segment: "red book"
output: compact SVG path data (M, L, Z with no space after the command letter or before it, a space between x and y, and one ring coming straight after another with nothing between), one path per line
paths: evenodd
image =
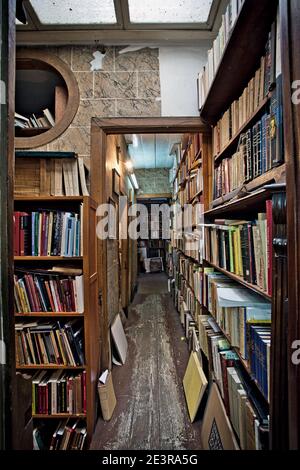
M51 290L49 285L49 281L45 281L45 285L47 292L51 307L53 313L54 312L56 311L56 310L54 302L52 296Z
M28 282L29 282L33 298L35 310L34 311L38 312L42 311L42 310L38 296L36 291L36 287L34 283L32 275L27 275L28 277ZM25 276L26 278L26 275Z
M221 354L220 356L222 373L223 389L224 395L223 400L224 398L224 403L227 414L230 416L229 396L228 387L227 367L232 367L235 365L235 361L232 359L227 359Z
M18 212L14 212L14 256L20 256L20 222L21 212L17 211Z
M268 288L268 293L271 297L272 295L272 281L273 275L272 277L273 259L273 223L272 204L272 200L267 200L266 203L267 226L267 254L268 264L267 268Z

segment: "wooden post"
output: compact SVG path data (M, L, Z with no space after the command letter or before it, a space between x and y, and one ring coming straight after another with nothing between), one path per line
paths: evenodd
M15 58L15 0L1 0L0 14L1 18L1 42L0 55L1 65L0 69L1 99L0 138L0 220L0 342L0 386L2 390L0 401L0 449L8 449L12 447L12 434L13 384L15 380L14 329L13 304L13 252L12 245L13 225L12 221L13 213L13 178L14 156L14 110Z
M284 114L283 118L284 126L285 155L287 178L287 232L288 254L288 321L286 361L282 361L276 366L282 369L287 367L288 377L288 407L289 433L289 449L298 449L300 444L300 366L292 362L293 346L294 341L300 341L300 216L300 103L291 101L294 91L292 87L293 83L300 80L300 57L298 47L300 40L300 5L298 0L280 0L281 34L283 70L283 89L284 93L283 100ZM281 401L285 398L276 393L276 400Z

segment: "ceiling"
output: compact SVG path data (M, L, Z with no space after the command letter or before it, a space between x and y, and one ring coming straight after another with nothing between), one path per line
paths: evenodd
M105 45L144 43L150 41L155 44L156 42L173 44L193 41L193 46L202 40L210 40L215 37L221 21L221 17L228 0L86 0L19 0L23 5L26 17L26 24L20 23L21 15L17 21L17 42L23 44L38 44L53 43L58 44L96 42L100 42Z
M134 134L125 136L128 147L128 151L132 161L134 169L171 168L173 167L174 160L174 156L170 154L173 144L181 142L182 134Z

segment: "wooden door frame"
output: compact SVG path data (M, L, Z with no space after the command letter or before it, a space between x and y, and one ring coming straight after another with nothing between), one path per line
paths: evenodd
M132 134L145 134L190 133L192 132L206 134L211 134L211 128L198 117L177 117L173 118L169 117L139 118L110 118L104 119L93 117L91 124L91 171L93 175L91 187L91 197L99 204L106 203L106 163L107 139L107 135ZM103 267L107 265L106 240L98 240L98 258L99 290L100 328L101 368L107 368L110 364L109 341L109 327L107 307L107 291L106 278Z
M15 0L10 0L5 2L1 0L1 36L2 42L1 49L1 84L4 88L1 105L1 127L0 144L1 148L0 161L1 168L0 175L0 262L1 266L0 273L0 283L1 287L0 294L1 339L4 338L1 346L0 367L2 394L0 406L0 424L1 428L0 439L0 449L11 449L14 445L14 428L16 424L14 417L15 402L18 398L15 392L16 386L15 359L14 307L13 274L13 188L14 166L14 120L15 78ZM20 421L25 417L17 416Z
M293 82L300 79L300 58L297 46L300 40L300 12L298 0L280 0L281 34L282 40L283 72L283 92L285 155L287 178L287 240L288 262L288 301L287 324L287 350L283 352L286 362L277 366L287 368L288 403L283 403L283 412L288 414L288 429L287 429L289 449L299 449L300 445L300 365L292 363L293 343L300 340L300 208L300 104L293 104L292 95L295 90L292 87ZM285 397L276 396L276 400L283 400Z

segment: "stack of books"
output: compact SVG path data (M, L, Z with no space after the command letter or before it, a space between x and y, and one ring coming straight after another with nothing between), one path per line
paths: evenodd
M28 117L22 115L16 112L15 113L15 127L24 128L44 128L46 129L55 125L55 121L51 111L47 108L43 110L43 115L44 116L38 117L34 114Z

